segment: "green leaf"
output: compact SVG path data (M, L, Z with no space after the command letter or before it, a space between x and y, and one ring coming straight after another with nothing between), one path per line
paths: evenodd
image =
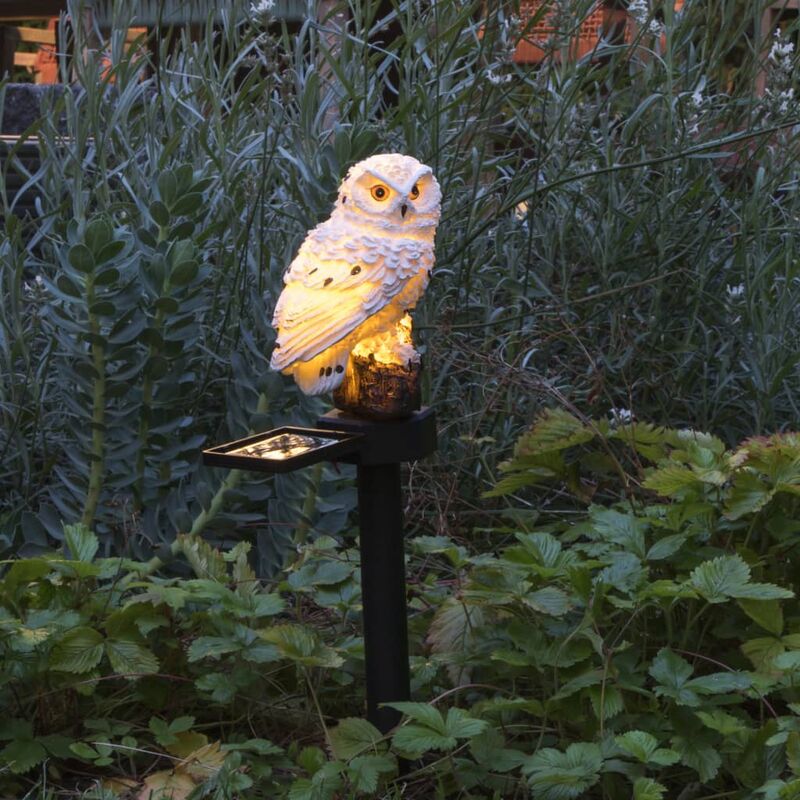
M793 731L788 734L786 745L786 753L788 765L794 775L796 776L800 775L800 732Z
M687 688L703 694L723 694L743 691L751 687L751 680L746 674L733 671L728 672L719 672L695 678L686 684Z
M156 200L149 207L150 214L155 223L161 227L168 227L170 220L170 213L166 206L163 202Z
M96 554L99 547L99 542L97 537L88 527L81 523L64 526L64 533L65 543L73 559L84 562L92 562Z
M774 497L775 490L763 483L759 477L753 473L745 471L735 473L734 483L728 494L726 505L725 516L729 519L734 520L759 511Z
M661 800L667 790L665 786L652 779L644 777L641 777L636 779L633 785L634 792L633 796L633 800Z
M222 655L229 653L238 651L242 649L242 643L234 639L225 637L213 636L201 636L192 642L188 650L187 659L191 664L205 658L217 660Z
M739 591L750 580L750 568L739 555L732 556L722 556L701 564L692 571L689 582L694 589L710 603L717 603L726 601L731 597L733 592Z
M505 773L518 768L525 762L526 756L517 750L507 748L503 735L496 729L488 726L482 733L470 739L470 750L476 761L483 766L493 772Z
M84 240L95 259L102 250L113 238L113 230L108 220L102 217L99 217L92 220L87 226Z
M650 763L666 766L679 762L680 755L671 749L659 748L657 739L649 733L637 730L628 732L620 736L615 737L615 741L619 747L642 763Z
M672 746L681 756L682 763L691 768L696 770L702 782L708 782L716 776L722 763L722 758L716 748L698 739L692 739L681 736L675 736L672 741Z
M784 621L782 608L778 600L761 600L747 599L743 598L738 600L738 604L747 615L767 631L779 637L783 631Z
M768 600L791 599L795 596L793 591L769 583L748 583L732 595L737 598L741 598L759 600Z
M353 758L349 765L348 774L355 790L373 796L377 790L381 774L393 774L397 769L397 763L391 755L366 755Z
M217 672L211 672L203 675L195 681L195 686L201 691L210 693L213 701L220 703L228 703L235 697L239 687L236 683L230 680L230 676L226 674Z
M543 748L526 760L523 769L527 776L535 798L543 800L566 800L579 797L598 782L603 763L600 749L596 744L582 743L572 743L564 753L554 748Z
M486 721L472 718L467 711L457 708L449 708L445 720L445 730L447 734L458 739L463 738L470 738L478 735L484 731L488 725Z
M189 261L184 261L176 265L170 274L170 283L175 286L183 286L192 282L196 277L199 270L199 266L196 261L191 260Z
M160 198L167 206L172 204L178 192L178 180L175 174L172 170L165 170L158 176L157 183Z
M68 252L68 258L71 265L77 270L84 273L91 273L95 267L95 262L92 253L88 247L81 243L71 246Z
M81 674L89 671L99 664L104 652L103 643L103 636L97 631L88 627L82 626L69 630L55 646L50 655L50 666L52 670Z
M794 593L771 584L750 584L750 568L738 554L716 558L701 564L692 571L688 583L710 603L720 603L732 598L744 598L764 600L791 598Z
M575 417L562 409L546 409L537 419L531 429L520 437L515 448L515 458L566 449L592 440L595 434Z
M25 773L42 762L47 758L47 752L44 746L34 739L15 739L0 752L0 764L7 765L11 772L18 774Z
M771 667L774 659L785 651L785 647L780 638L770 637L759 637L744 642L740 647L741 651L753 664L756 669L763 672L768 671Z
M328 740L332 753L336 759L347 761L364 753L376 753L386 749L386 744L380 731L368 721L360 718L344 718L337 726L328 729Z
M172 207L172 211L176 216L189 215L193 214L201 208L203 201L203 195L199 193L189 193L180 198Z
M443 735L426 726L410 723L400 727L395 733L392 740L393 746L400 754L416 758L431 750L452 750L458 745L455 737Z
M152 652L136 640L122 638L108 638L105 644L107 654L113 670L118 674L125 675L134 679L144 674L150 674L158 672L159 666L158 660Z
M664 497L671 497L680 495L688 489L694 489L702 487L702 482L692 469L672 463L667 463L657 469L651 471L643 483L644 488L651 490Z
M410 719L428 727L440 733L444 733L446 729L445 721L440 711L428 703L405 701L399 701L385 704L399 711Z
M284 657L307 666L338 667L343 663L343 659L331 648L323 644L313 630L299 625L286 624L272 627L259 632L260 636L276 645Z
M650 756L658 749L658 740L653 736L645 731L635 730L615 737L615 741L618 746L627 753L631 755L642 763L646 763L650 760Z
M697 717L703 722L706 727L716 731L725 736L729 736L747 730L747 726L738 718L719 709L716 708L709 711L701 711L695 712Z
M571 606L570 600L567 594L561 590L555 587L544 587L525 596L524 603L534 610L543 613L554 616L562 616L568 612Z
M126 243L124 240L116 240L110 242L103 247L96 256L96 262L98 265L106 263L115 258L125 249ZM107 285L116 281L119 277L119 272L115 269L108 269L96 277L95 281L96 285Z

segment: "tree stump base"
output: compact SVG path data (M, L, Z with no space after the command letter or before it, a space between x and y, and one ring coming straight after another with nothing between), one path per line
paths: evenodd
M381 420L403 419L421 408L420 380L420 361L409 361L407 365L383 363L372 356L363 356L351 353L343 382L333 393L334 407L368 419Z

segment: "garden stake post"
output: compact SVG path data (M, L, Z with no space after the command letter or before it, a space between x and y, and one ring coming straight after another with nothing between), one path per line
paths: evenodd
M219 446L202 452L206 465L266 472L286 472L326 460L353 463L357 466L358 507L360 533L361 575L367 704L367 719L385 734L399 722L401 713L381 704L410 699L401 470L401 463L417 460L433 453L437 445L435 415L431 408L423 408L402 419L386 420L369 420L335 408L317 420L317 428L284 427Z

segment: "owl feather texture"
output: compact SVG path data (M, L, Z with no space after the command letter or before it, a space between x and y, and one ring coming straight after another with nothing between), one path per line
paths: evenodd
M271 359L271 368L293 376L300 389L310 396L334 391L343 381L352 349L365 340L392 330L408 311L415 306L428 285L434 262L434 238L440 215L441 191L431 169L412 157L399 154L379 154L353 165L342 183L331 216L309 232L284 277L284 287L276 305L272 325L277 329L277 339Z

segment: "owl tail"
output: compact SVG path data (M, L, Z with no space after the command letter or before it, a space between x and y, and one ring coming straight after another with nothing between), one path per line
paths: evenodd
M298 361L291 365L286 371L292 373L297 384L303 393L307 395L319 395L331 392L340 385L344 377L347 366L350 350L349 348L329 348L319 355L308 361L302 362Z

